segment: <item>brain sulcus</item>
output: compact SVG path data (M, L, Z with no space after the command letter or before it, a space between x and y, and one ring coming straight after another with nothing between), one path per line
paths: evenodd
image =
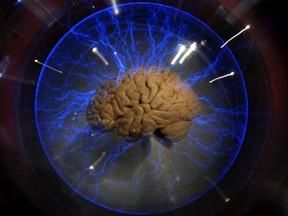
M185 137L192 123L193 118L197 117L201 111L201 104L197 96L192 89L186 82L181 80L180 76L166 68L150 67L152 68L141 68L137 70L131 70L115 79L111 79L99 86L94 96L90 99L86 113L86 117L89 124L93 129L100 129L103 131L109 131L113 130L118 136L126 138L139 138L143 136L148 136L154 134L164 139L168 139L172 141L179 141Z

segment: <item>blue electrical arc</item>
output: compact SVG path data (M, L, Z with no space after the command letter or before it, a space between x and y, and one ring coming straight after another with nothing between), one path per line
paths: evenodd
M79 195L101 207L117 212L129 214L148 214L166 212L185 206L205 195L223 178L235 160L240 149L246 131L248 110L247 96L244 80L239 66L228 46L220 49L223 41L214 30L197 18L188 13L178 9L160 4L139 2L118 5L119 14L114 14L113 7L102 10L87 17L73 27L59 40L46 59L45 64L63 71L59 73L47 67L43 66L37 85L35 105L35 114L37 127L42 146L53 168L68 186ZM128 143L109 134L92 131L85 118L85 111L90 99L99 85L110 79L119 77L130 69L153 66L168 67L171 71L176 72L191 86L198 96L203 106L202 114L194 120L187 136L184 140L173 144L173 148L166 148L164 140L157 140L152 137L143 139L134 143ZM178 59L175 64L171 64L182 44L188 47L193 43L197 44L197 49L180 64ZM235 72L234 76L208 83L213 79L231 72ZM95 164L93 171L88 168Z

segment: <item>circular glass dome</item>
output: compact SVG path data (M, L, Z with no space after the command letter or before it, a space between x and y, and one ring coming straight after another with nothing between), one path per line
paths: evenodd
M128 3L105 9L90 15L70 29L55 46L44 63L34 60L43 65L36 89L35 108L36 124L41 143L48 159L58 174L69 187L76 193L95 204L117 212L132 214L145 214L167 212L196 201L205 194L221 180L233 163L240 149L246 130L248 111L246 90L241 71L231 51L213 29L194 16L176 8L154 3ZM117 79L131 70L151 67L166 68L174 72L192 88L198 97L202 107L200 115L194 118L185 138L179 141L168 141L153 135L143 137L134 142L129 142L114 135L110 132L95 131L88 124L86 118L86 109L90 99L100 85L113 78Z

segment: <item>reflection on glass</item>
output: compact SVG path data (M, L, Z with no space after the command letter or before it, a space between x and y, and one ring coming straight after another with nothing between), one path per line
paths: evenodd
M247 120L247 100L244 82L238 65L227 45L222 50L220 46L224 43L211 28L192 15L171 7L150 3L131 3L117 6L120 12L116 17L113 7L101 11L91 15L69 30L49 54L41 73L37 87L35 106L37 125L42 145L51 163L59 175L75 192L99 206L119 212L141 214L169 211L191 203L207 193L225 174L237 156L245 133ZM165 68L178 74L196 93L202 106L201 114L193 119L187 135L179 141L170 141L154 135L143 137L132 142L120 138L111 131L92 130L86 119L86 109L97 88L110 79L117 79L131 70L150 67ZM209 84L212 79L229 74L232 70L234 75ZM182 45L186 47L186 52L178 53ZM58 73L49 67L56 68L64 73ZM185 57L181 64L175 63Z

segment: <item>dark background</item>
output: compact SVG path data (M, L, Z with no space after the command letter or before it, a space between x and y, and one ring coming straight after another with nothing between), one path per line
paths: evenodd
M31 204L31 203L21 191L10 176L8 174L4 163L0 163L0 216L18 215L19 210L21 215L25 215L25 214L43 215L38 209ZM254 206L245 213L238 215L253 216L288 216L288 203L286 207L285 203L288 199L288 178L286 177L270 199L263 205ZM271 24L269 25L271 32L275 32L280 35L284 42L288 38L287 29L288 25L287 12L283 1L271 0L261 1L256 7L264 11L267 19ZM16 0L0 0L0 28L1 30L1 25L13 10L12 7ZM281 47L280 49L285 49L285 47ZM1 98L0 99L0 103L2 103Z

